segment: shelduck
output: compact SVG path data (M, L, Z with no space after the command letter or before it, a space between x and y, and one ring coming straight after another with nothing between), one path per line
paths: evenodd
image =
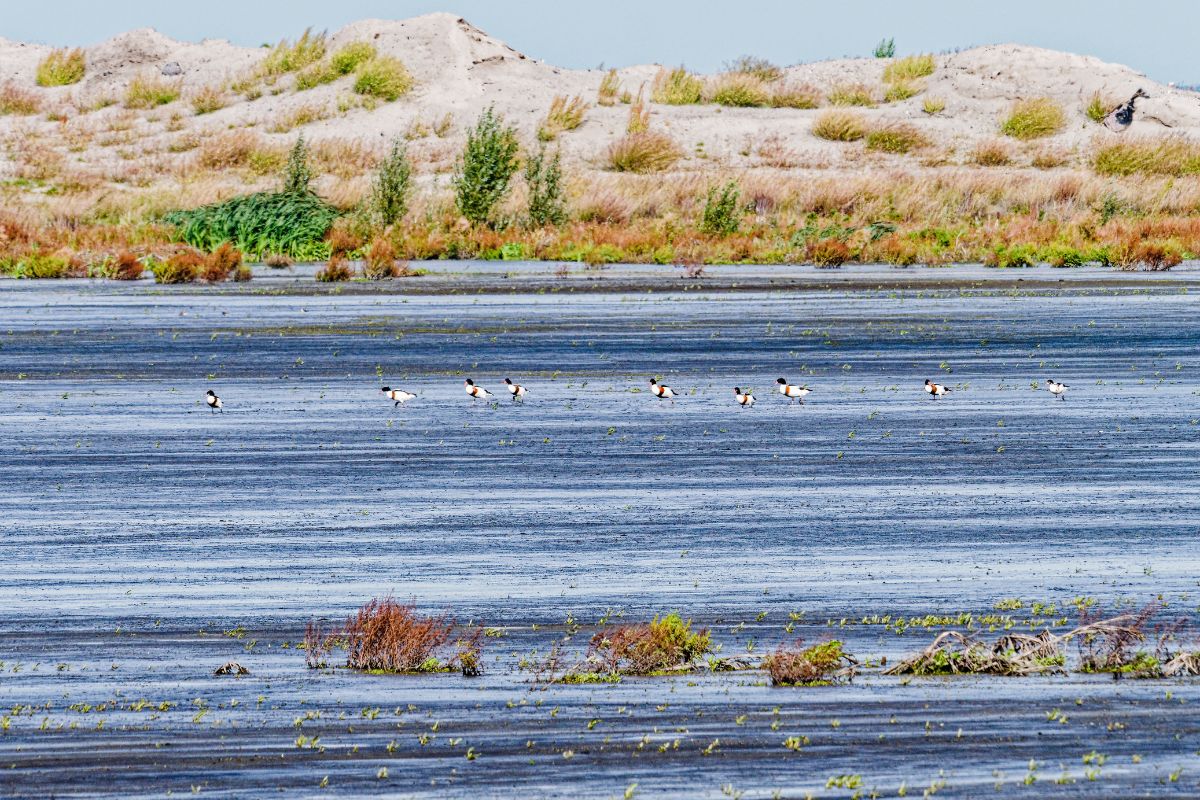
M788 383L786 379L781 377L776 381L779 393L794 401L798 400L802 405L806 396L811 393L811 390L804 386L795 386Z
M390 400L396 401L394 407L398 407L404 403L415 398L415 394L403 390L395 389L386 386L381 388L382 393Z
M514 402L519 401L523 401L526 395L527 391L525 387L515 383L510 378L505 378L504 382Z
M669 399L673 402L676 395L674 391L669 387L665 385L661 385L657 383L656 379L651 378L649 382L652 392L658 399Z
M223 404L220 398L211 390L207 390L205 401L212 413L216 413L219 409L223 414Z
M749 408L753 406L755 402L754 396L748 391L743 393L740 387L734 387L735 401L741 406L745 408Z
M924 388L927 393L931 395L935 399L950 392L951 390L945 386L926 379Z
M481 399L485 399L493 395L485 389L474 384L472 379L466 379L464 382L465 392L475 400Z
M1053 395L1058 398L1065 401L1065 397L1069 386L1064 383L1054 381L1053 379L1046 379L1047 390Z

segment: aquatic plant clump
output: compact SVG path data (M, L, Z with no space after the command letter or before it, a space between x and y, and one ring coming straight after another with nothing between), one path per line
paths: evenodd
M606 672L614 674L646 675L664 671L683 669L711 649L711 640L707 630L692 631L690 621L685 621L675 612L646 623L629 624L598 632L591 641L589 659L602 661Z
M339 212L311 192L261 192L194 209L173 211L164 216L164 221L177 226L180 239L193 246L208 251L214 250L224 242L232 242L238 249L256 259L267 253L283 254L300 261L320 260L328 257L328 247L324 238Z
M792 644L782 644L773 652L763 659L762 666L769 674L773 685L784 686L821 686L852 680L858 661L844 651L842 642L837 640L822 642L805 648L801 639Z

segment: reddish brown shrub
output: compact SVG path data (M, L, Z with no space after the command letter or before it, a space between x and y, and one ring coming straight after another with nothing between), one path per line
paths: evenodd
M678 614L672 613L647 623L622 625L610 630L603 630L595 634L591 642L589 656L600 657L609 672L642 675L683 667L709 651L711 644L707 629L692 632L690 620L685 622Z
M347 666L356 669L396 672L424 672L442 669L435 653L451 638L451 625L444 616L428 617L419 615L411 604L399 604L389 595L382 599L374 598L362 606L356 614L348 619L344 631L347 653Z
M372 242L364 257L362 268L363 277L372 280L380 280L399 276L400 270L396 260L395 248L386 236L377 236Z
M828 685L844 679L852 679L854 672L853 667L857 662L843 651L842 642L835 640L820 643L806 648L800 639L793 644L781 644L774 652L763 659L763 666L768 672L774 685Z
M115 259L112 277L117 280L139 280L144 271L144 265L133 252L125 250L118 253Z
M226 241L209 254L201 271L201 278L207 282L221 282L226 280L232 275L236 275L241 267L243 260L243 254L235 247L230 242Z
M846 243L834 238L811 240L806 247L806 260L820 268L833 268L838 267L850 260L852 256L850 248Z
M316 273L315 277L317 281L324 282L339 282L351 280L352 272L350 268L347 264L344 256L340 254L333 254L324 268Z
M327 235L327 239L330 249L331 256L336 255L346 257L363 246L363 238L352 231L344 224L339 221L332 226Z

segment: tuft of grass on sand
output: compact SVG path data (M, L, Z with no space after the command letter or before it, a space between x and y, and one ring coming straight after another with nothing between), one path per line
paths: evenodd
M413 78L405 66L399 59L385 55L375 56L360 63L355 70L354 90L357 94L382 99L390 102L398 99L409 92L414 86Z
M651 89L651 100L656 103L668 105L683 105L698 104L703 101L704 83L700 78L690 73L683 66L672 69L660 68L654 79Z
M888 103L899 102L915 96L920 93L922 87L913 82L905 81L897 81L887 84L884 93L884 101Z
M1066 115L1061 105L1051 98L1043 97L1016 102L1008 115L1000 125L1000 132L1008 136L1022 140L1027 140L1054 135L1062 131L1066 124Z
M195 114L200 115L211 113L221 109L228 105L228 99L221 87L217 86L207 86L198 90L189 97L188 101L192 107Z
M650 111L644 99L643 94L640 90L636 99L630 105L626 131L628 133L640 133L649 130L650 122Z
M676 142L665 133L652 129L628 134L610 145L605 154L605 159L608 169L618 172L647 173L659 172L671 168L683 155Z
M823 112L814 122L812 128L813 136L831 141L850 142L862 139L867 135L868 127L867 122L863 116L854 112L835 110Z
M770 105L777 108L812 109L819 108L824 98L820 90L809 84L796 84L780 82L771 86Z
M710 91L709 99L719 105L731 107L762 107L770 104L770 93L765 81L755 74L744 72L730 72L717 77Z
M330 59L331 72L339 76L343 76L351 74L363 63L377 56L376 48L367 42L355 41L346 44L333 53Z
M562 95L556 95L552 100L550 108L537 133L538 139L545 142L554 140L560 133L576 129L582 125L588 106L581 96L569 97Z
M597 102L600 106L612 106L616 104L620 88L620 80L616 69L610 69L603 77L598 89Z
M913 125L905 123L893 123L870 130L866 137L866 146L868 150L897 154L904 154L916 149L928 147L931 143L928 137Z
M306 29L300 38L293 43L284 38L270 50L259 66L259 72L262 76L273 77L300 70L321 60L325 56L327 49L327 33L312 34L311 29Z
M936 67L935 59L932 54L921 54L904 57L893 61L886 66L883 73L883 81L887 83L916 80L933 74Z
M946 107L945 101L940 98L934 97L926 97L923 102L922 107L922 111L926 114L932 116L938 115L944 111Z
M54 50L39 62L36 71L36 81L39 86L52 87L69 85L77 83L84 77L86 70L86 62L83 50L78 48L72 49L61 48Z
M1179 177L1200 174L1200 143L1181 136L1127 138L1117 142L1097 144L1094 149L1092 157L1092 167L1098 174L1107 176L1160 175Z
M970 155L971 162L979 166L991 167L1006 166L1012 163L1012 154L1007 144L1001 141L993 140L981 142L973 149Z
M1090 97L1084 109L1085 115L1094 122L1098 123L1102 123L1109 113L1121 103L1113 99L1103 97L1099 91L1095 91Z
M126 90L124 100L124 108L131 109L146 110L174 102L180 96L181 86L180 81L168 81L151 74L137 76L131 80Z
M831 89L827 96L828 102L835 106L847 106L872 107L876 105L876 100L871 88L863 84L839 84Z
M726 73L749 75L764 83L770 83L780 80L784 75L784 71L779 66L764 58L747 55L742 55L727 65Z

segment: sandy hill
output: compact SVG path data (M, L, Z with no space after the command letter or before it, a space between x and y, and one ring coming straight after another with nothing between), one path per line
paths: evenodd
M37 87L34 74L52 48L0 39L0 74L10 76L2 90L35 99L39 112L0 114L0 135L5 143L0 171L10 177L65 181L73 186L135 188L196 179L194 151L214 138L248 130L268 147L283 148L301 130L312 142L337 141L377 153L392 135L407 134L422 173L449 172L466 126L491 104L517 125L529 145L555 95L580 95L590 106L582 126L557 137L567 160L599 169L607 146L625 132L629 105L596 105L602 71L562 69L527 56L451 14L433 14L405 20L361 20L329 35L329 52L349 42L365 42L403 61L415 79L415 89L397 101L363 105L353 93L352 75L302 92L294 89L292 74L258 85L254 91L236 90L268 52L219 41L179 42L150 29L132 30L86 50L87 72L81 83L55 88ZM902 164L908 167L964 164L973 145L997 137L999 122L1017 99L1051 97L1067 112L1064 131L1030 145L1009 141L1018 153L1051 147L1076 160L1096 137L1116 136L1087 118L1084 109L1094 93L1109 103L1125 100L1139 87L1151 96L1140 104L1135 133L1179 133L1200 138L1200 95L1158 84L1133 69L1088 57L1006 43L937 56L934 73L915 82L915 97L856 110L878 124L904 121L920 127L934 144L919 157L865 153L861 146L826 141L811 135L812 123L824 110L650 104L652 126L673 136L687 156L675 169L771 166L787 169L861 168L869 164ZM836 87L856 83L882 98L887 60L868 58L826 61L787 67L781 80L792 85L808 84L827 94ZM149 110L128 110L123 99L132 80L150 77L176 84L180 98ZM622 92L648 91L659 66L643 65L619 69ZM225 106L204 115L194 112L192 98L204 90L220 94ZM342 169L328 169L344 180L354 177L353 159L343 159ZM925 114L925 100L934 98L945 106L938 114Z

